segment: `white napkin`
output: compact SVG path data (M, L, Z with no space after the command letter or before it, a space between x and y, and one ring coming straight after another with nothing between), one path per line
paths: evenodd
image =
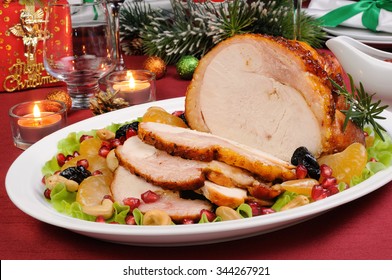
M307 13L313 17L318 18L324 15L333 10L343 6L351 4L356 3L355 1L335 0L312 0L306 10ZM387 11L383 9L380 12L378 25L376 29L380 31L392 33L392 12ZM367 29L363 26L361 18L362 18L362 13L360 13L343 22L339 25L356 28Z
M172 11L172 7L171 2L170 0L141 0L144 2L149 5L150 5L151 9L160 9L170 11ZM136 0L125 0L125 3L130 4L131 4L134 2L140 2L140 0L134 1Z

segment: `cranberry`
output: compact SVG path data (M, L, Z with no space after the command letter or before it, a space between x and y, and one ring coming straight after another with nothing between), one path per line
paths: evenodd
M216 214L211 211L204 209L203 208L200 212L200 216L202 216L204 213L206 217L209 222L213 222L216 217Z
M124 205L128 205L130 207L130 211L132 211L136 208L139 207L140 203L140 200L138 198L132 197L127 198L123 199L123 203Z
M306 178L308 172L306 167L304 165L300 164L296 167L296 175L297 179L302 179Z
M97 216L95 222L106 223L105 219L102 215L98 215L100 216Z
M328 165L324 164L323 163L320 167L320 169L321 177L326 178L328 178L332 176L332 170Z
M155 202L159 199L159 195L154 192L150 190L147 191L142 194L141 195L142 200L146 203L151 203Z
M109 147L105 146L101 146L101 147L98 152L99 155L105 158L106 158L111 149Z
M66 160L66 156L62 153L58 153L56 158L57 158L58 165L61 167L65 164Z
M51 196L51 190L47 188L46 188L44 192L44 197L50 200L51 198L50 194Z
M82 135L79 140L80 143L87 139L92 138L94 137L90 135Z
M86 169L88 169L89 165L89 163L87 159L80 159L82 160L78 160L76 164L78 166L82 166Z

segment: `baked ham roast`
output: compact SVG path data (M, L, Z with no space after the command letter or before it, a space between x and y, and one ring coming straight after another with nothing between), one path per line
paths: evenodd
M332 86L328 77L341 81L341 68L303 42L287 40L283 38L252 34L245 34L232 37L220 43L201 59L186 93L185 113L188 124L192 129L217 135L269 153L283 160L289 161L295 149L303 145L316 157L326 154L341 151L354 142L364 143L364 132L350 121L343 132L344 115L335 101Z

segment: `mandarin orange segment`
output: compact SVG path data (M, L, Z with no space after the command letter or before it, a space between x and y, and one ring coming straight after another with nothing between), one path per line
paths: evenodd
M80 185L77 193L76 200L79 203L83 206L91 206L100 205L105 195L111 195L110 187L107 184L107 178L105 178L105 175L98 175L96 176L91 176L82 181Z
M143 116L142 121L145 122L154 122L166 124L174 126L182 127L187 128L187 126L182 119L176 116L169 113L163 109L159 107L150 107L147 111Z
M318 160L319 164L325 164L329 166L332 170L332 176L336 178L338 182L344 182L350 185L350 180L355 176L360 176L367 163L367 152L365 146L359 143L354 143L349 146L342 152L324 156Z

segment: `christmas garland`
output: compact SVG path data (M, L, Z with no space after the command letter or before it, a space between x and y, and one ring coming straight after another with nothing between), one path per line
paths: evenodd
M293 28L293 12L291 0L258 0L254 1L234 0L221 3L207 1L202 3L196 3L191 0L184 2L177 0L171 0L172 11L153 9L143 1L129 2L124 3L119 15L121 44L123 51L128 55L141 54L160 57L168 64L177 63L182 56L189 55L200 58L219 42L236 34L253 33L266 34L276 36L282 36L292 40ZM325 34L316 19L302 13L300 18L301 24L301 39L314 47L320 47Z

